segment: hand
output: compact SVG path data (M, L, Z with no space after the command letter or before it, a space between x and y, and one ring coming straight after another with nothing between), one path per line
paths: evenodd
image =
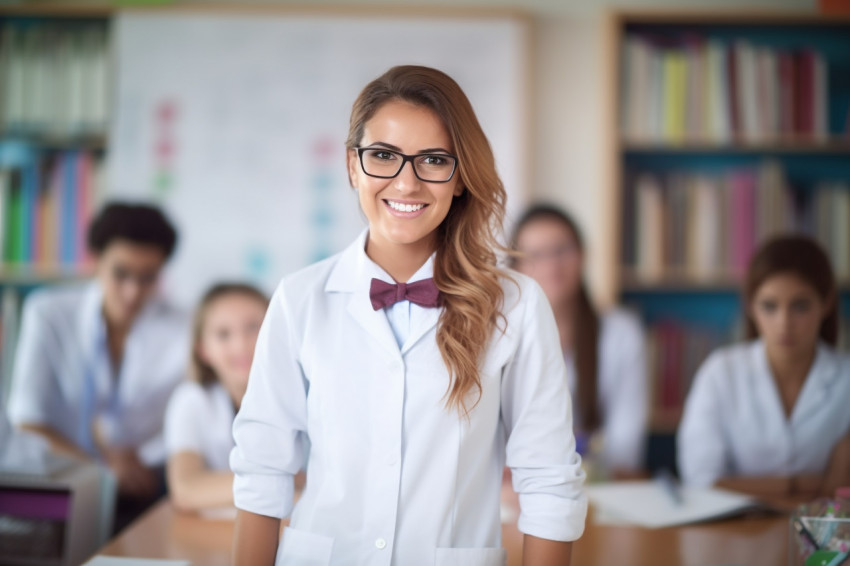
M131 449L109 449L105 455L106 463L116 477L119 494L135 498L145 498L154 494L157 487L157 479L154 473L140 461L135 451Z

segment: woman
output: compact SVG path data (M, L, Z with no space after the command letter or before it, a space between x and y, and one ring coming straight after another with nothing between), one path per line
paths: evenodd
M233 475L227 462L233 445L232 424L246 390L258 332L269 302L264 294L252 286L243 284L220 284L214 286L204 295L195 314L192 355L192 380L182 383L173 394L167 409L165 423L165 440L168 453L167 473L170 497L177 507L187 512L233 506Z
M743 290L749 342L718 349L701 365L687 400L677 439L679 468L685 482L692 485L719 485L767 496L800 496L831 495L835 487L850 483L850 436L850 412L847 408L850 397L850 357L833 350L837 338L838 300L834 275L827 256L816 242L801 236L786 236L769 241L758 250L749 266Z
M33 292L25 301L9 406L10 419L18 426L43 435L55 450L84 459L96 459L109 467L116 477L119 496L115 527L118 531L164 492L163 471L165 452L162 437L162 424L166 403L185 371L188 333L187 318L155 294L159 275L176 244L176 231L159 210L150 206L115 203L106 206L90 225L87 242L96 259L96 278L92 282L48 288Z
M518 252L513 262L517 270L534 278L542 287L554 311L561 341L561 347L567 364L569 386L575 402L574 411L578 439L587 439L596 431L602 432L602 475L628 476L640 472L643 467L648 410L648 386L644 338L639 320L622 310L612 310L600 316L593 305L583 280L584 245L575 221L562 211L551 206L539 205L528 210L519 220L514 230L513 247ZM592 452L594 446L584 447Z
M541 566L570 564L571 541L582 533L587 503L582 492L583 473L575 449L563 358L558 354L556 329L551 311L537 284L522 275L503 273L496 264L494 227L502 221L505 195L488 142L464 93L449 76L428 67L396 66L367 85L354 104L347 143L347 169L369 229L342 253L285 278L275 293L260 332L247 392L234 426L235 447L231 456L237 509L235 563L252 565L392 563L408 566L462 564L485 566L503 564L499 500L502 470L507 462L520 495L525 564ZM293 511L293 475L308 461L306 486L279 545L279 519Z

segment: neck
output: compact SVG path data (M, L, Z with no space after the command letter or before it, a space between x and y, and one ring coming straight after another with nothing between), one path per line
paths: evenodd
M368 257L383 269L397 282L407 282L425 263L433 252L435 247L434 238L428 238L412 244L397 244L377 242L370 236L366 246L366 253Z
M775 379L780 383L802 383L806 378L813 364L817 351L817 344L801 352L772 351L768 348L767 356L771 371Z

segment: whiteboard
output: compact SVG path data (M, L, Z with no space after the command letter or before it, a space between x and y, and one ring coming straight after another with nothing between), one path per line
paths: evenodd
M270 292L284 275L343 249L366 225L347 177L344 146L351 107L364 85L397 63L436 66L453 77L467 93L494 150L498 169L509 195L509 211L519 210L527 193L526 146L527 23L512 17L344 17L340 15L122 12L116 18L113 38L117 70L104 197L159 202L180 229L180 243L164 279L166 292L184 306L190 306L211 283L221 280L249 280Z

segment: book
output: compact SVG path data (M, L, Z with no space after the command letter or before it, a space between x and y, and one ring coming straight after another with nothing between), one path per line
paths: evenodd
M595 510L604 512L605 516L630 524L655 529L727 518L754 511L773 511L769 507L752 497L727 490L715 488L700 488L684 486L679 488L681 502L674 501L658 481L628 481L589 485L586 489L589 501Z

